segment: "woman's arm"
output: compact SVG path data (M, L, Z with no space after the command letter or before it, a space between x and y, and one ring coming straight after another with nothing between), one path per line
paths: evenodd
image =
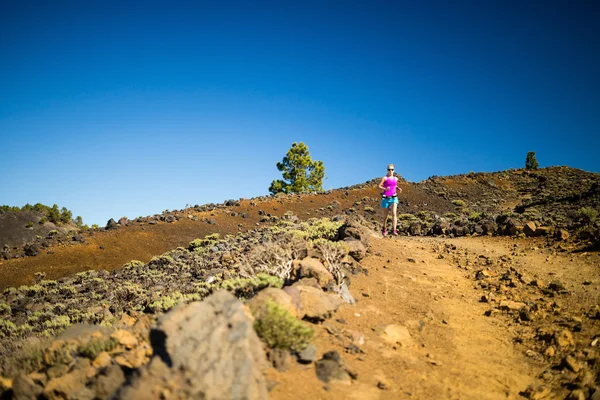
M397 193L401 193L402 192L402 188L399 185L399 181L397 177L396 178L396 189Z
M384 182L385 184L385 179L387 178L383 177L380 182L378 186L379 189L382 190L386 190L386 187L383 186Z

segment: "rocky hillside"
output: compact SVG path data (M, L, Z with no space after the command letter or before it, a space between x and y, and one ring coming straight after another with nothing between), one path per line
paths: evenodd
M0 388L3 398L258 398L322 397L330 390L333 397L381 398L417 393L417 398L433 398L458 390L458 398L497 398L516 394L533 399L551 395L583 399L600 394L597 346L600 340L599 307L592 291L598 289L597 268L589 253L571 253L598 244L598 175L566 168L436 177L420 183L401 182L400 236L389 242L377 236L381 225L375 181L322 194L290 195L234 200L132 220L110 221L105 230L88 232L79 245L57 246L34 257L12 258L0 264L4 282L11 282L0 297ZM503 381L492 396L483 389L467 392L457 381L469 386L475 378L443 367L465 335L479 341L479 330L499 324L504 327L491 335L507 335L501 343L513 341L532 361L506 357L511 348L504 345L499 363L520 364L519 380L495 371L490 382ZM446 387L400 384L392 372L402 370L417 381L433 367L445 371L438 379L455 383ZM512 237L508 252L497 255L484 247L506 234ZM454 245L456 240L486 239L475 252ZM475 283L463 283L452 308L444 300L464 278ZM289 370L317 392L294 386L296 379L277 374ZM491 367L485 360L489 351L484 345L478 374ZM425 246L403 236L433 236ZM442 327L475 326L451 335ZM485 309L463 302L474 295ZM536 268L530 262L538 252L545 255ZM464 322L455 326L449 310ZM438 340L458 340L447 348ZM350 393L339 388L338 384L351 386ZM105 268L110 259L115 267ZM465 349L464 360L472 356Z

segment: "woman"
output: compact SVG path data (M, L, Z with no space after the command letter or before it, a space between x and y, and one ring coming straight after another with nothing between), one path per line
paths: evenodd
M381 208L385 209L385 213L382 231L383 236L387 236L387 231L386 226L390 211L392 211L393 227L392 235L398 235L397 230L397 210L398 200L397 193L403 190L397 185L398 179L394 175L395 166L391 163L387 168L387 172L386 176L382 178L378 186L381 191L382 189L382 195Z

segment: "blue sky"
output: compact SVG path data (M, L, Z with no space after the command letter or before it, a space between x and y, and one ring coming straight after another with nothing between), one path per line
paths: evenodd
M600 46L599 1L342 1L210 2L0 1L0 204L56 203L82 216L85 223L104 225L109 218L133 217L233 198L266 195L271 181L282 177L276 166L293 142L306 142L314 159L322 160L326 168L325 189L354 185L384 175L387 163L396 163L397 172L412 182L432 176L520 168L528 151L535 151L541 166L566 165L600 173Z

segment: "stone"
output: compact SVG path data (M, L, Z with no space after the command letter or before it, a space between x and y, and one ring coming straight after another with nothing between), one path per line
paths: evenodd
M138 340L133 334L128 331L120 329L111 334L111 338L115 339L118 343L129 349L133 348L138 344Z
M534 236L551 236L553 232L553 228L548 226L539 226L541 227L537 227L534 233Z
M567 355L563 360L563 366L576 373L578 373L582 368L581 364L573 357L569 355Z
M112 217L107 223L105 229L108 230L115 230L119 229L119 225Z
M291 286L285 286L282 290L290 296L292 304L296 310L296 314L298 318L302 319L304 317L304 313L301 300L301 296L300 292L297 287Z
M266 310L267 303L270 301L274 302L285 309L291 314L296 317L298 316L298 311L292 300L291 296L283 290L269 287L262 290L254 297L245 304L250 308L255 318L259 318Z
M309 344L305 349L299 352L298 351L297 358L298 362L304 364L309 364L315 361L316 359L316 346L313 344Z
M24 246L24 252L26 256L32 256L30 257L36 256L40 253L38 246L35 244L28 244Z
M180 304L159 318L157 327L151 331L150 336L155 356L149 364L140 369L140 375L118 393L116 397L123 399L143 399L164 397L164 391L168 390L171 398L238 399L266 399L268 395L266 382L263 373L268 367L263 350L263 345L253 329L253 319L243 304L227 291L219 291L202 301L189 304Z
M358 261L362 260L366 255L366 248L364 244L359 240L355 239L351 237L346 237L343 242L348 247L349 251L349 255Z
M0 376L0 392L4 392L10 390L12 387L13 383L11 379Z
M103 351L95 358L92 364L94 367L98 368L102 368L106 367L111 364L112 360L110 356L107 352Z
M125 383L125 376L123 371L116 363L102 369L93 384L91 389L95 395L95 398L104 399L113 398L113 394Z
M519 311L525 307L527 307L525 303L508 300L503 300L499 303L498 307L500 310L510 312L515 311Z
M549 346L544 352L545 355L549 357L554 357L555 353L556 355L556 350L554 346Z
M16 375L12 382L13 399L34 400L39 398L43 392L43 387L38 385L34 382L32 378L26 375L22 371Z
M43 394L47 399L52 400L67 399L83 397L76 395L83 392L89 392L89 390L86 386L86 373L84 369L74 369L73 371L65 375L50 380L44 389Z
M582 389L577 389L575 390L574 390L568 395L567 400L586 400L586 396Z
M560 241L564 241L568 239L570 235L568 231L566 229L560 228L555 230L555 234L554 235L555 239L559 240Z
M315 321L322 321L332 316L342 303L342 300L337 296L326 293L319 289L308 286L295 286L300 292L301 303L304 314L304 318Z
M542 385L536 386L530 385L521 393L524 397L533 400L538 400L547 398L551 393L550 389Z
M296 271L296 276L299 278L315 278L319 284L321 288L325 287L334 280L333 276L318 258L308 257L301 260L294 260L293 267Z
M405 326L394 324L390 324L376 328L375 327L375 332L387 342L393 345L397 344L403 347L407 347L412 346L414 342L408 330Z
M556 332L554 335L554 341L557 346L561 348L569 347L575 345L571 332L567 330L562 330L564 331Z
M342 359L337 351L329 351L323 355L322 359L315 363L316 373L317 377L322 381L326 383L335 383L350 384L352 379L357 379L357 374L352 369L348 367Z
M356 302L355 298L352 295L349 290L348 286L345 282L341 285L340 289L339 294L343 302L347 303L348 304L354 305Z
M523 231L525 234L525 235L530 237L535 236L535 234L537 227L535 223L536 222L530 221L523 226Z

